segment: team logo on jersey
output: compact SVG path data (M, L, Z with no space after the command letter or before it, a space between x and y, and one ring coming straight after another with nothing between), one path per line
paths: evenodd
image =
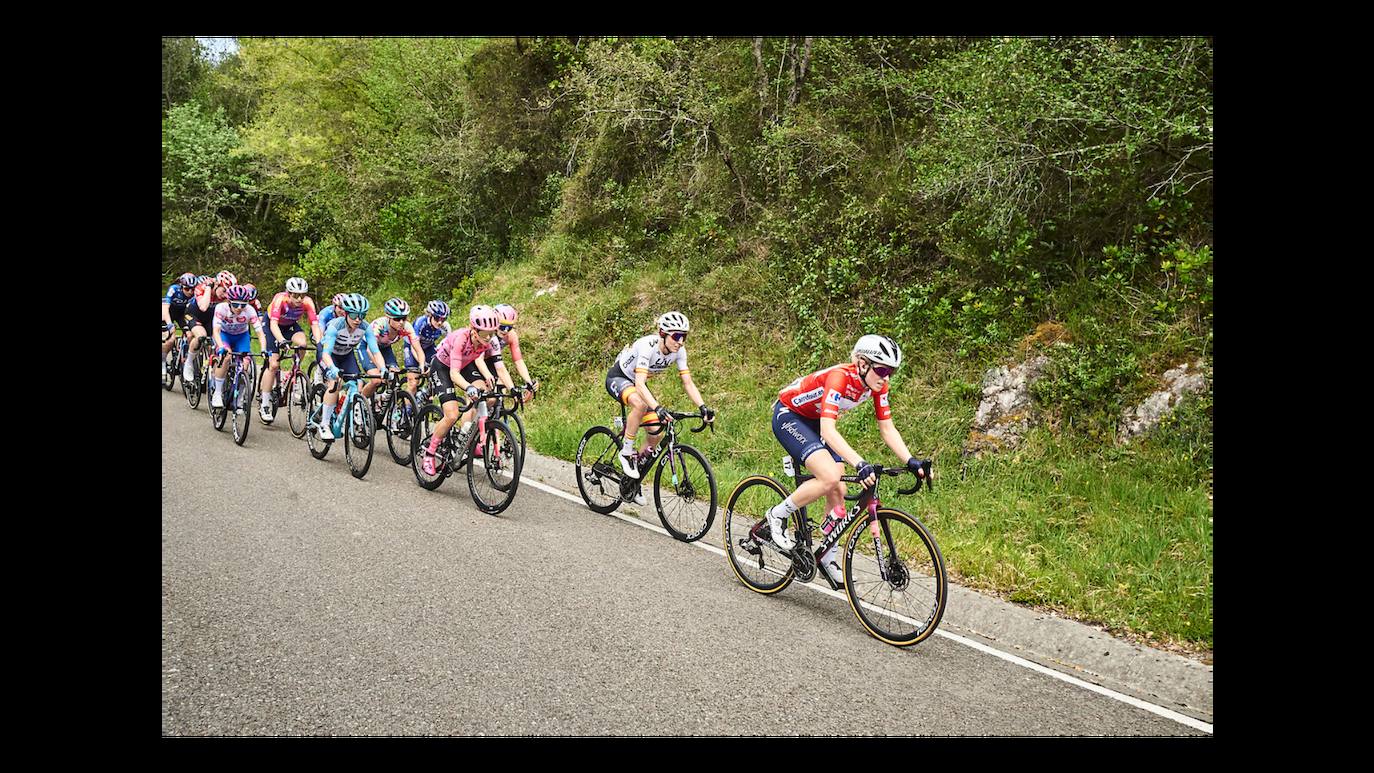
M818 388L811 391L797 395L791 401L794 406L801 406L821 396L824 392L824 388Z
M829 396L828 400L832 403L838 405L841 403L842 395L838 392L832 392Z
M889 396L888 392L881 395L879 402L881 406L885 408L889 406Z

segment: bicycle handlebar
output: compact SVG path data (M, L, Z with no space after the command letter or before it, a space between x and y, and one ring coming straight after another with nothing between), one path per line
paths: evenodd
M874 474L879 477L884 476L894 477L907 473L912 474L915 479L915 485L908 489L899 489L897 494L906 495L917 493L924 481L933 492L932 474L931 469L933 464L932 460L922 460L921 465L925 478L917 477L911 469L905 466L894 468L885 468L880 465L874 465ZM841 476L840 481L848 483L860 483L861 479L856 475ZM845 499L849 501L855 501L865 494L869 489L864 489L857 494L845 494ZM876 488L876 480L873 488Z

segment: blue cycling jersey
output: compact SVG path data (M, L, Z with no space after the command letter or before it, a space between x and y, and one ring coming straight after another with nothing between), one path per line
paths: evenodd
M413 325L414 331L419 338L422 348L433 349L437 343L451 331L450 327L447 321L436 327L431 322L428 315L419 316Z
M192 297L184 292L184 288L178 283L174 283L169 287L165 296L162 300L162 303L177 307L184 307L188 305Z
M347 316L342 316L331 321L325 331L322 345L324 351L329 352L332 358L349 355L361 344L365 343L366 347L370 353L380 356L380 349L375 335L369 325L364 320L353 331L347 328Z

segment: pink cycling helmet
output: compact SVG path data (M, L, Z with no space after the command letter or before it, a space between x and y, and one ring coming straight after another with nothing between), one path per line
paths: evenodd
M246 302L250 300L250 290L245 286L236 284L229 287L226 291L226 295L230 301L239 302Z
M480 331L495 331L499 325L497 312L493 308L483 305L476 305L471 308L469 319L471 326Z
M331 300L332 305L342 307L347 294L343 293L337 293Z
M518 318L518 314L516 310L513 306L506 304L499 304L494 307L498 317L499 323L503 325L511 325L515 324Z
M216 277L216 285L227 287L237 284L237 279L234 274L226 270L222 270Z

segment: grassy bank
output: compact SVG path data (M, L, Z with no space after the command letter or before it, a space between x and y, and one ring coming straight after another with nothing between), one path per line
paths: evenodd
M1206 481L1199 480L1193 451L1199 406L1185 403L1179 419L1129 449L1114 449L1042 428L1031 431L1021 449L976 460L961 453L977 403L981 370L911 342L907 363L891 383L895 420L912 451L937 460L937 491L902 498L888 491L891 502L918 515L935 532L956 581L1157 643L1201 652L1212 649L1212 508ZM604 373L621 346L650 331L655 316L671 308L688 311L694 327L688 346L692 375L710 405L719 412L716 434L692 436L715 468L722 499L744 475L759 471L778 474L783 451L770 432L770 407L779 389L808 370L808 361L838 362L846 357L854 331L839 331L810 351L793 351L781 329L758 321L786 316L784 309L757 308L749 325L738 321L751 300L731 296L714 307L712 301L743 290L739 266L725 267L686 284L670 270L648 267L596 288L563 284L539 296L556 283L530 258L476 283L476 302L512 302L521 312L522 347L533 372L546 386L528 414L529 441L539 452L571 461L582 433L593 424L609 425L619 409L603 388ZM870 411L861 409L843 419L840 428L866 458L897 464L880 441ZM670 408L692 409L677 378L660 375L651 385ZM667 294L668 286L690 286L689 296ZM691 311L725 307L728 313Z

